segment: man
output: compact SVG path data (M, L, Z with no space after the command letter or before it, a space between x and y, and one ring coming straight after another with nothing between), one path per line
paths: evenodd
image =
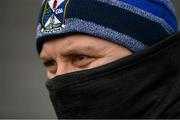
M37 48L42 62L47 69L48 80L46 84L50 92L50 96L58 118L180 118L180 59L179 55L180 45L180 33L176 34L178 26L173 6L171 0L81 0L44 0L41 11L39 21L37 33Z

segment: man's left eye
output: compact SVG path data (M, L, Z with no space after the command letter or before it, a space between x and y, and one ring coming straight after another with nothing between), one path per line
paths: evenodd
M76 57L77 61L81 61L89 59L90 57L83 55L79 55L77 56Z
M94 59L95 58L85 55L73 55L72 58L72 63L78 67L84 67L90 64Z

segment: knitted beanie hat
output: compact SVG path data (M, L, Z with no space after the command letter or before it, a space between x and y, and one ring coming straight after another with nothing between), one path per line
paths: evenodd
M55 37L60 37L65 35L81 33L90 35L98 37L121 45L135 52L140 51L152 45L176 32L178 28L177 21L174 8L171 0L44 0L42 6L39 18L37 30L37 49L39 54L41 52L44 41L51 39Z

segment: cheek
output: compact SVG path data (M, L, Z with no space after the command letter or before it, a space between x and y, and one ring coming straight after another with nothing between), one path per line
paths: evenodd
M48 79L51 79L55 77L55 74L53 74L48 71L47 70L47 75Z
M132 54L130 53L128 54L116 56L108 56L97 59L88 66L89 68L93 68L101 66L112 62L123 58L128 56Z

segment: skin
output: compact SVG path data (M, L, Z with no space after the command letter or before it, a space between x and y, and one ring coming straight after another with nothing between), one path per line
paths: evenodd
M87 35L82 35L78 34L80 35L73 35L59 38L47 41L43 44L43 47L40 56L41 61L46 68L47 70L47 76L50 80L56 76L72 72L88 69L94 68L111 62L130 55L132 54L132 52L126 48L117 44L95 37L94 37Z

